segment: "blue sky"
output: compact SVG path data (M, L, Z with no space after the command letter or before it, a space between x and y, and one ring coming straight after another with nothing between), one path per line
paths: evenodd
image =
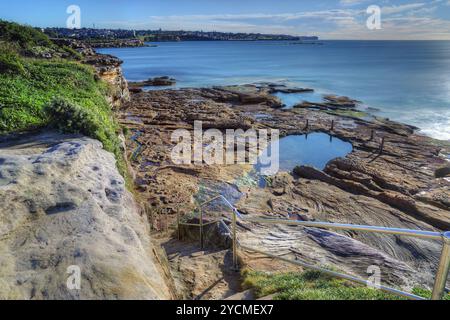
M94 23L98 28L117 28L134 29L197 30L241 32L282 33L298 35L317 35L324 39L450 39L450 0L407 1L401 0L268 0L132 0L125 1L113 0L69 0L44 0L40 1L24 0L16 0L10 1L0 0L0 18L42 27L49 26L65 26L68 15L65 11L69 5L78 5L81 9L81 22L83 27L92 27ZM378 5L381 9L381 30L370 30L365 26L368 15L365 11L369 5Z

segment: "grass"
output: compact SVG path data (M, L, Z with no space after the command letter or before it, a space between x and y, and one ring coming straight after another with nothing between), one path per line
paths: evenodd
M413 294L423 297L427 299L431 299L432 293L431 291L423 288L418 287L414 287L412 291ZM443 300L447 300L450 301L450 293L444 295Z
M103 143L104 149L115 154L119 171L125 176L126 168L118 136L121 129L106 98L111 91L111 87L105 82L97 79L94 68L80 63L73 56L62 58L57 55L50 59L38 58L29 53L35 50L52 50L52 52L71 52L68 48L58 47L50 41L46 35L32 28L0 20L0 134L27 131L47 127L52 127L67 133L81 133L92 138L97 139Z
M258 298L273 294L275 300L403 300L399 297L376 289L358 285L345 280L330 277L317 271L313 271L282 273L277 273L271 274L263 272L244 270L243 275L244 280L243 283L244 288L253 288L255 293ZM420 296L427 298L431 297L431 291L418 288L414 288L413 293ZM450 295L447 295L445 299L450 299Z

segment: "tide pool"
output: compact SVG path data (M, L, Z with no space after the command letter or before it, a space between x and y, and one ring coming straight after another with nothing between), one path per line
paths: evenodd
M279 170L289 172L293 170L296 166L303 165L307 165L312 166L320 170L323 170L328 162L333 159L345 156L353 150L351 143L342 140L324 133L317 132L304 135L293 135L281 138L279 141ZM262 167L261 161L259 161L254 167L257 173ZM270 144L267 151L268 156L272 154L272 147Z

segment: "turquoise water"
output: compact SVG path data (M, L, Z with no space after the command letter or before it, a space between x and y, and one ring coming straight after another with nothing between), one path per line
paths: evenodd
M279 170L289 172L299 165L307 165L312 166L318 169L323 170L329 161L336 158L345 156L352 151L352 147L351 143L346 142L340 139L324 133L317 133L319 132L306 135L293 135L281 138L279 141ZM262 165L259 160L255 167L256 172L260 171ZM268 154L271 155L271 146L269 145L268 150Z
M260 81L269 81L316 88L320 94L331 93L346 95L364 102L363 108L368 106L378 109L377 115L418 126L424 133L440 139L450 139L450 41L323 41L324 45L291 45L287 42L215 42L174 42L158 43L158 47L140 48L123 48L103 49L99 51L116 55L125 61L123 66L125 75L129 80L141 80L156 76L167 75L178 79L178 87L190 87L250 83Z

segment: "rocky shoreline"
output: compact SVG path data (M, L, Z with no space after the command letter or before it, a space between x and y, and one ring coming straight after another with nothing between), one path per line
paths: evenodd
M281 101L271 94L277 91L275 84L257 84L253 85L154 91L131 93L131 100L119 110L120 122L131 130L126 142L136 175L136 182L140 195L149 204L153 229L162 230L175 222L177 215L186 215L196 208L193 200L205 187L210 189L212 194L231 191L238 194L236 206L247 216L268 216L289 218L291 212L300 212L300 219L386 226L426 230L448 230L450 226L450 177L438 177L437 173L445 171L449 164L443 155L449 152L448 147L433 139L416 134L414 127L366 115L355 116L355 101L347 97L328 96L318 108L303 106L285 110ZM265 248L269 251L333 267L363 277L367 277L367 267L372 264L380 266L384 276L382 282L405 288L411 288L416 285L430 287L439 256L440 244L434 241L360 233L332 232L311 228L300 229L249 224L240 231L240 241L251 246ZM312 167L300 166L291 173L282 171L272 178L270 185L260 189L248 176L251 165L174 165L170 160L170 151L174 144L169 135L176 129L192 130L194 120L203 120L203 128L229 129L270 128L279 129L282 136L322 132L349 142L353 145L353 151L345 157L330 161L323 172ZM280 92L300 92L310 89L279 87ZM251 264L254 257L244 254L243 262ZM213 214L228 217L229 213L224 209ZM379 153L382 139L383 151Z
M114 56L98 54L82 41L58 40L81 54L83 63L94 66L98 78L112 85L107 97L124 130L123 147L136 187L132 195L124 186L124 180L118 172L112 155L102 149L98 141L79 136L42 132L7 137L0 141L0 198L4 204L0 267L2 272L0 297L28 299L144 299L196 298L223 299L241 290L239 274L231 271L229 244L213 231L209 249L199 249L195 231L188 229L182 232L193 241L178 242L174 228L178 216L185 218L195 210L197 197L224 194L246 215L388 226L427 230L450 230L450 164L446 158L450 151L450 146L415 133L414 127L370 116L357 110L358 102L348 97L328 96L321 102L306 102L287 109L276 94L312 92L311 88L295 88L269 83L207 88L143 91L140 84L129 86L121 70L122 61ZM351 232L332 232L311 228L294 228L287 226L264 226L252 223L239 223L240 243L262 248L272 253L331 267L367 278L367 266L375 264L382 269L382 282L407 289L415 286L430 287L439 256L440 244L434 241ZM223 165L176 165L171 162L172 132L177 129L192 130L196 120L203 121L203 129L279 129L282 136L322 132L352 143L353 151L345 157L331 160L323 170L300 165L291 172L279 172L262 188L251 174L252 166L247 164ZM290 266L246 252L240 252L242 264L257 270L278 271L293 270ZM65 288L66 266L79 263L85 271L83 291L74 293ZM205 222L221 217L228 221L230 212L220 206L205 213ZM169 259L171 270L158 250L159 244L164 248ZM168 77L155 79L157 84L161 81L174 82Z
M86 42L94 48L122 48L143 47L154 47L157 45L149 45L143 42L142 40L138 39L115 39L117 40L112 40L92 41L88 41Z

